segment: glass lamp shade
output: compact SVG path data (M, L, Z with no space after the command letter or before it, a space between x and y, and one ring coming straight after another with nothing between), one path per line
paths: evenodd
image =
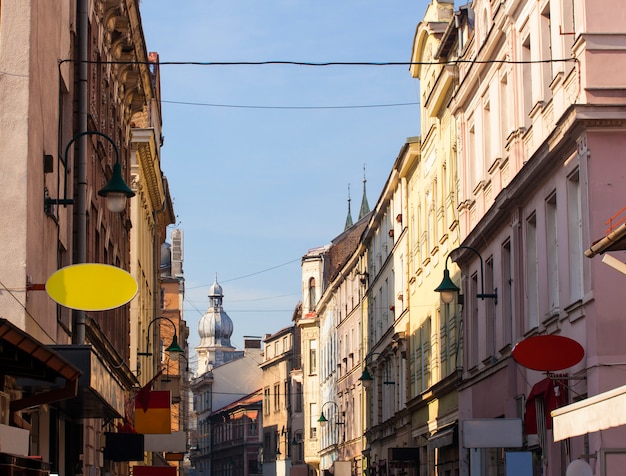
M127 198L124 194L118 193L109 193L106 198L107 207L111 212L118 213L123 211L126 207Z
M444 303L449 304L453 302L457 293L461 290L453 282L450 277L449 270L444 268L444 276L441 284L434 290L440 293L440 297Z
M367 367L366 366L364 370L362 373L361 377L359 377L359 379L362 383L365 388L371 388L372 385L374 380L373 376L372 376Z
M107 198L107 208L113 212L119 212L125 209L126 199L135 196L135 192L132 191L125 182L122 175L121 165L118 161L114 165L111 180L102 189L98 191L98 195Z

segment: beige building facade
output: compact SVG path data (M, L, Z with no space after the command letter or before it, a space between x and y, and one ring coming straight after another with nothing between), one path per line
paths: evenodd
M260 365L263 372L263 428L263 475L293 475L308 476L308 468L304 462L302 443L303 429L303 413L302 384L299 347L300 343L300 327L290 326L265 336L263 361Z
M411 415L411 446L415 448L421 470L433 474L456 474L459 470L458 437L458 391L463 346L462 335L461 302L444 303L434 289L440 284L446 268L454 276L458 275L457 267L446 258L460 243L458 200L460 182L457 129L455 120L447 106L456 84L454 74L446 63L440 63L441 58L450 47L447 43L454 14L454 3L446 1L434 1L428 6L423 19L417 27L413 45L411 75L420 80L421 141L412 142L406 150L405 169L408 191L408 237L409 257L407 268L410 316L409 347L409 399L407 405Z

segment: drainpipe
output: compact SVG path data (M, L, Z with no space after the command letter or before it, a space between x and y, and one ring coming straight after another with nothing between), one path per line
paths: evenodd
M75 207L75 230L76 234L74 264L85 263L87 258L86 254L87 198L87 154L86 150L87 136L85 135L77 139L75 150L75 158L77 187ZM89 54L88 49L89 43L88 12L89 0L78 0L77 4L78 76L78 121L76 134L87 131L88 85ZM74 324L72 340L73 344L80 345L85 343L85 332L86 312L78 310L73 311L74 319Z

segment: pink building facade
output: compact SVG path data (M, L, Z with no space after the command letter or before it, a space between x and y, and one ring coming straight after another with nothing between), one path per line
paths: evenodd
M626 427L619 426L554 442L551 413L552 409L626 384L623 311L626 298L621 292L626 277L597 260L586 259L583 252L606 233L606 220L622 208L626 169L626 13L620 2L579 0L505 1L476 0L460 8L441 37L441 46L432 59L449 65L443 75L450 75L455 84L448 105L459 128L456 149L460 178L457 185L461 247L449 254L458 267L451 275L463 292L463 366L459 392L459 437L461 474L501 474L508 465L526 469L525 474L561 475L574 460L583 459L595 474L618 474L605 471L620 458L626 459ZM581 344L585 352L582 361L555 374L529 369L514 360L512 350L520 341L544 334L566 336ZM498 295L481 299L478 294Z

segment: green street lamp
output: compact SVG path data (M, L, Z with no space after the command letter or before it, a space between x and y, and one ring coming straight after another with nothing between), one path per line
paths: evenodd
M484 263L481 254L475 249L471 247L462 245L449 252L446 258L445 263L444 276L441 283L434 291L440 293L441 300L448 305L453 302L455 297L460 290L451 279L448 267L448 261L452 253L460 249L466 249L477 255L480 261L480 270L481 292L476 294L476 297L483 300L486 298L494 299L494 304L497 304L497 287L493 293L484 293Z
M173 326L174 330L172 341L169 346L165 348L165 350L169 356L172 361L177 361L179 355L184 355L184 349L179 345L177 335L177 331L176 326L172 320L166 317L161 316L154 319L149 323L147 328L148 338L146 345L146 352L138 352L137 355L144 356L150 356L154 355L149 351L149 345L150 341L149 336L149 330L153 323L161 319L168 321Z
M68 164L68 158L70 147L80 138L87 135L95 135L104 139L112 145L115 155L115 161L113 168L111 180L98 192L99 196L105 197L108 210L112 212L118 213L124 210L126 206L127 199L135 196L135 192L129 188L123 178L121 166L119 158L119 150L112 138L105 134L98 131L84 131L74 136L66 145L64 153L64 158L65 164ZM49 213L53 205L61 205L65 206L74 204L74 199L67 197L67 175L66 173L63 185L63 198L51 198L46 195L44 199L44 210Z

